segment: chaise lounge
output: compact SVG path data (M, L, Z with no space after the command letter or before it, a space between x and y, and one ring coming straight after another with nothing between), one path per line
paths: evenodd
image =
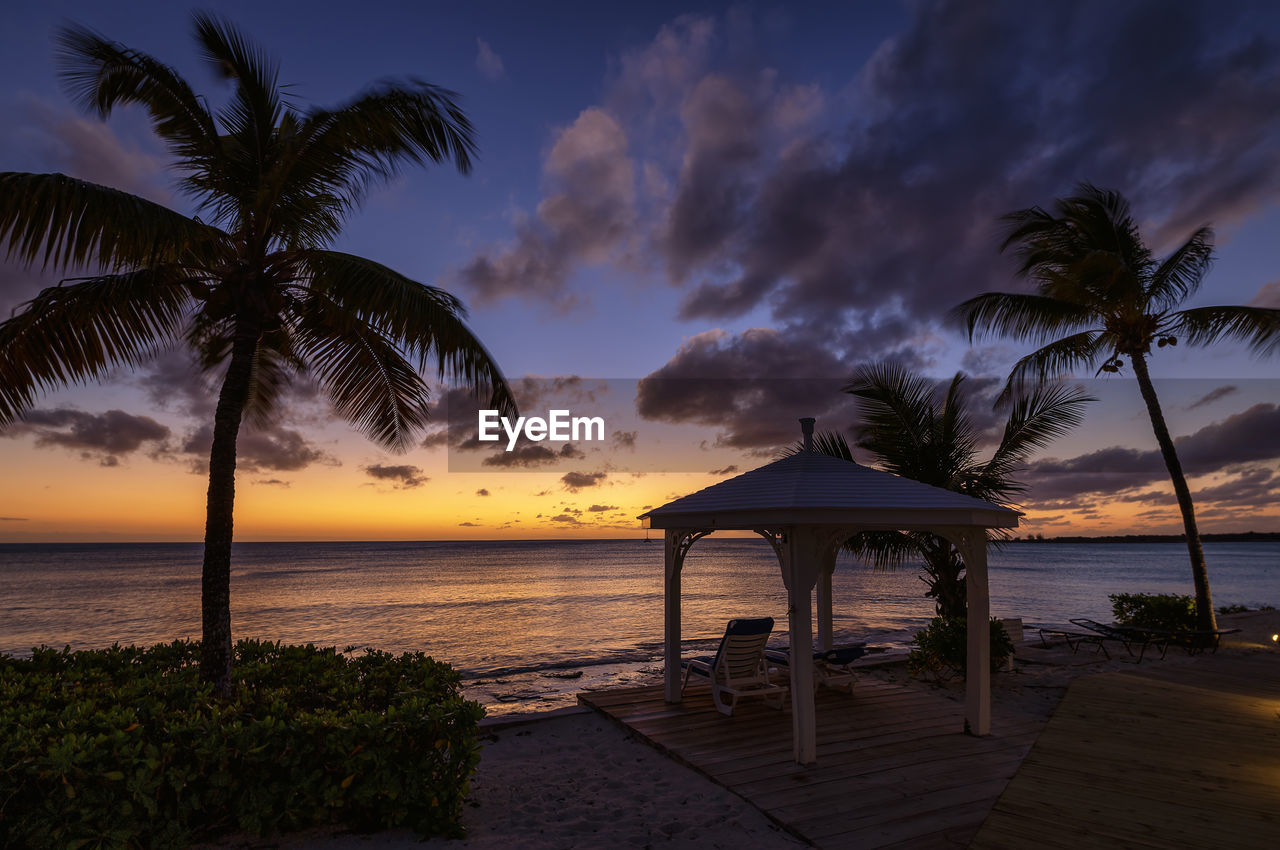
M826 650L813 652L814 686L824 685L836 690L847 689L851 694L856 679L851 664L865 655L867 651L865 643L857 643ZM782 667L790 667L790 650L766 650L765 655L767 660Z
M712 697L717 710L728 716L732 716L738 697L762 696L771 707L781 709L788 688L771 682L765 655L765 648L774 623L772 617L730 619L715 656L696 657L682 661L685 671L681 692L687 687L693 674L708 678L712 687Z

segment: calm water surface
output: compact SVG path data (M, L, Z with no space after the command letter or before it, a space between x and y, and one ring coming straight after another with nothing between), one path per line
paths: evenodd
M660 655L662 635L662 544L639 541L565 541L557 542L327 543L237 544L232 575L233 631L237 637L425 652L455 665L471 678L585 665L652 661ZM0 544L0 652L23 655L36 645L83 648L199 637L199 544ZM1022 617L1027 623L1060 624L1075 616L1110 620L1109 592L1193 592L1186 553L1182 544L1013 544L992 555L990 579L993 615ZM771 615L785 629L787 606L776 560L764 540L711 538L695 544L684 569L683 630L690 646L717 639L729 617ZM882 572L842 559L834 576L836 632L901 646L934 612L915 569ZM1280 543L1206 544L1215 604L1280 604Z

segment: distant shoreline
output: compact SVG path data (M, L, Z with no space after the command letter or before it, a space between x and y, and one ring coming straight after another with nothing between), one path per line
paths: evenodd
M1137 544L1160 543L1185 543L1185 535L1124 535L1122 536L1074 536L1013 538L1010 542L1029 543L1133 543ZM1205 543L1238 542L1280 542L1280 532L1247 532L1243 533L1209 533L1201 535L1201 541Z

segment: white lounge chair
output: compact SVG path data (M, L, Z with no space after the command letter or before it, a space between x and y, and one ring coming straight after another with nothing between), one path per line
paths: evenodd
M773 618L736 619L730 620L715 656L696 657L682 661L685 671L681 692L687 687L692 673L702 676L711 681L713 702L721 713L732 716L738 697L762 696L770 706L781 709L788 688L771 682L768 665L764 655L765 647L774 623Z

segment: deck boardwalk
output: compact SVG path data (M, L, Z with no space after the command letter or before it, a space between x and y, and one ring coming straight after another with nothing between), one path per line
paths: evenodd
M818 764L804 767L793 761L791 712L772 710L757 700L741 702L732 718L716 713L708 687L690 688L681 704L665 704L661 687L596 692L579 695L582 702L602 712L662 750L748 800L789 831L822 848L868 848L901 845L920 848L965 846L973 837L1043 726L1043 721L1006 716L995 706L991 737L977 738L963 734L963 704L941 693L867 679L858 683L852 696L823 689L817 698Z
M1076 680L972 844L981 848L1089 848L1093 847L1280 848L1280 657L1270 653L1208 659L1206 664L1099 674Z

